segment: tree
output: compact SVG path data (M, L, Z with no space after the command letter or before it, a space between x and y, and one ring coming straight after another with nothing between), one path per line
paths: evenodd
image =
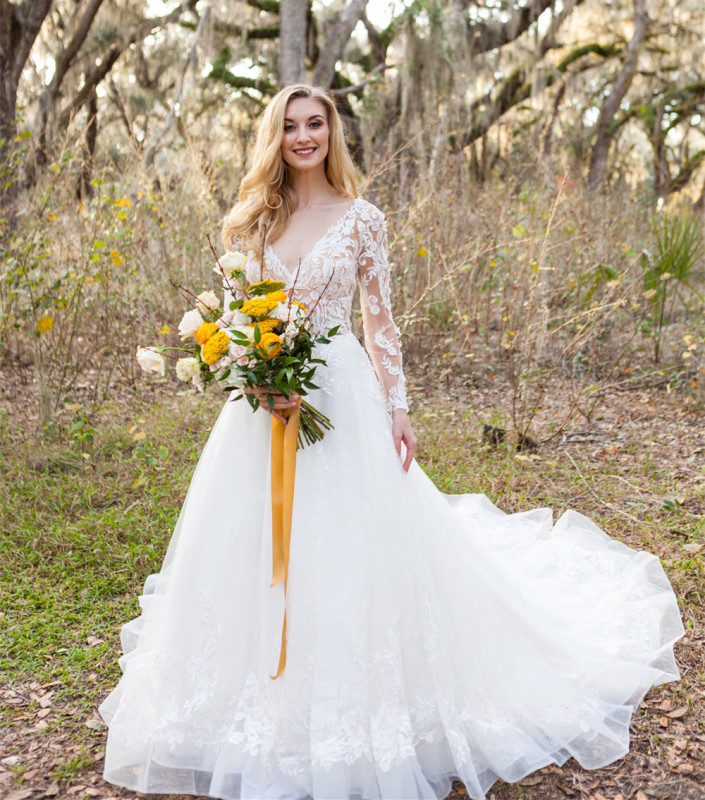
M6 0L0 0L0 169L5 165L17 132L16 123L16 113L17 93L22 73L33 45L51 8L52 0L25 0L19 5ZM9 185L0 190L0 213L4 215L8 213L8 205L15 196L17 189L16 183L10 179ZM4 179L3 184L9 183Z

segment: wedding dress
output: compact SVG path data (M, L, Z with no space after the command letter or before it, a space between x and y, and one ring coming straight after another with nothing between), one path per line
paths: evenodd
M496 779L514 782L538 768L574 757L586 768L602 767L628 752L630 716L650 686L679 677L671 646L683 633L676 599L656 557L613 541L584 516L569 510L554 527L549 509L506 515L482 495L447 496L439 492L415 462L405 474L393 445L388 410L406 407L401 355L391 313L384 218L374 206L357 198L303 260L293 294L311 308L326 287L313 316L319 331L339 324L341 332L320 350L328 365L319 369L310 401L336 425L323 441L298 452L286 610L288 659L283 675L274 681L284 612L283 585L270 588L272 563L268 414L241 402L226 402L199 461L161 572L147 580L139 617L123 627L122 679L99 709L109 725L105 779L141 792L202 794L222 798L313 798L317 800L445 798L457 776L472 798L481 798ZM350 330L351 303L359 282L368 355ZM265 252L264 276L292 284L293 277L270 246ZM246 269L250 281L260 280L260 265L251 257Z

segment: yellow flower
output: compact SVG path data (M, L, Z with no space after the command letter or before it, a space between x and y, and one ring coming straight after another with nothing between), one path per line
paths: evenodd
M53 328L54 322L52 316L45 315L38 320L36 326L38 333L42 334L48 332Z
M253 327L258 326L261 334L273 332L275 328L281 324L280 320L270 318L266 318L257 322L249 323L248 327Z
M248 294L253 296L260 295L264 295L281 290L286 286L283 282L268 280L264 280L257 283L250 284L248 288Z
M294 300L293 302L292 300L292 305L294 305L301 309L305 314L307 311L307 309L305 305L299 302Z
M170 333L171 332L171 328L167 325L163 325L159 332L160 334L164 334L165 335Z
M255 297L246 301L239 310L243 314L257 318L260 318L265 316L277 306L278 302L267 297Z
M273 333L265 333L261 338L260 343L256 346L261 355L266 358L272 358L278 355L281 351L282 338Z
M210 322L205 322L195 332L194 336L200 345L205 345L207 341L211 338L217 329L217 324Z
M228 352L228 347L230 340L227 334L223 331L219 331L211 336L202 348L202 356L203 360L206 364L211 365L215 363Z
M287 296L285 292L280 290L276 290L278 291L271 292L266 295L266 299L275 301L278 303L287 301Z

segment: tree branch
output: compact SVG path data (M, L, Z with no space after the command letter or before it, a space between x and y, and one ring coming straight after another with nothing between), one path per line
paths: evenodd
M587 185L589 191L597 191L602 185L606 171L607 157L614 134L613 121L621 102L630 86L637 67L639 51L646 35L648 24L648 19L645 8L645 0L634 0L634 33L628 45L624 62L610 93L603 103L597 123L596 139L591 154Z
M85 41L103 0L90 0L69 43L65 46L55 59L55 70L51 81L45 89L40 97L34 125L36 138L41 149L45 146L46 138L46 127L50 113L54 106L60 86L71 64L79 52Z
M344 9L330 32L320 53L314 69L313 84L328 89L332 85L335 74L335 64L341 56L353 30L364 14L368 0L350 0L349 4Z
M553 6L554 0L533 0L520 8L508 22L502 23L490 21L468 22L467 33L474 53L486 52L500 47L515 40L531 26L545 10Z

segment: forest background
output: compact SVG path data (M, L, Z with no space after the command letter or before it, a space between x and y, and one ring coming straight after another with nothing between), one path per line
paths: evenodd
M402 332L422 465L443 491L483 491L510 512L541 504L584 511L616 537L660 555L678 593L688 631L678 653L684 680L651 693L634 721L632 754L616 766L588 774L572 763L493 790L494 798L702 798L705 787L705 652L703 578L705 347L705 243L705 8L700 0L395 0L0 0L0 636L0 798L129 796L99 781L104 733L95 706L117 679L118 625L137 613L136 595L146 575L158 569L192 470L222 401L215 393L198 399L172 376L150 381L133 358L138 344L178 344L175 327L186 308L174 282L198 290L216 288L209 239L217 243L220 221L234 200L258 114L281 83L306 80L331 90L345 119L363 194L387 213L396 320Z

